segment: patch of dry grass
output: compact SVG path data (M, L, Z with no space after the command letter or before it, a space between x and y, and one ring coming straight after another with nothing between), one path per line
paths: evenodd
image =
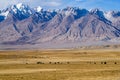
M79 50L75 49L77 50L42 50L24 51L0 51L0 80L120 80L120 50L102 50L104 49L98 50ZM41 62L45 64L39 64L37 63L42 63ZM106 64L102 64L105 62L106 62Z

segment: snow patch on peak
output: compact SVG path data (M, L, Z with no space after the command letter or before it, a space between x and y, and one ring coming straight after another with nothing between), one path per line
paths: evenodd
M99 11L101 11L97 8L93 9L90 9L90 12L95 13Z
M109 20L109 21L116 22L118 17L113 16L117 13L114 11L109 11L105 13L104 14L105 18Z
M62 13L66 15L64 16L68 16L72 14L76 15L76 14L75 10L79 9L75 7L66 7L68 8L64 8L63 10L60 10L60 13Z
M15 5L15 9L16 8L20 11L25 11L30 9L31 8L27 5L22 4L24 3L19 3Z
M113 18L112 17L111 11L110 11L106 13L104 13L105 18L109 19Z
M104 13L105 12L97 8L94 9L91 9L89 12L92 14L97 14L99 16L103 16Z
M37 8L37 12L40 12L42 9L39 5Z
M25 6L21 3L19 3L15 6L19 9L22 7L23 7Z
M37 13L38 12L42 11L42 7L38 6L39 7L35 7L34 9Z
M6 19L9 13L9 11L7 11L0 14L0 15L5 16Z

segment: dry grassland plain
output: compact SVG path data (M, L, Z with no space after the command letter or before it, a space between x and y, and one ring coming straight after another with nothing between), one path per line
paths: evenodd
M120 80L120 49L108 49L84 50L74 49L72 50L25 50L7 51L0 51L0 80Z

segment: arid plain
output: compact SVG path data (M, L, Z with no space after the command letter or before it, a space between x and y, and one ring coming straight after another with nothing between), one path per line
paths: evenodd
M65 50L28 50L4 51L0 51L0 80L120 80L120 49L95 49L91 50L71 49L72 50L67 49Z

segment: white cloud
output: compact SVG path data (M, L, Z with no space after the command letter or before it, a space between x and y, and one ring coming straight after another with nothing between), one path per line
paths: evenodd
M85 1L83 0L74 0L80 2Z
M62 0L1 0L0 3L0 9L3 9L10 5L16 4L19 3L24 3L30 5L32 7L40 6L47 7L56 7L61 5L62 4Z
M60 6L62 4L59 2L52 1L54 2L44 2L44 6L49 6L53 7Z
M81 0L74 0L77 1L83 1Z
M63 3L62 4L63 0L30 0L29 2L25 2L28 4L32 7L40 6L44 8L50 8L48 9L53 8L60 7Z

